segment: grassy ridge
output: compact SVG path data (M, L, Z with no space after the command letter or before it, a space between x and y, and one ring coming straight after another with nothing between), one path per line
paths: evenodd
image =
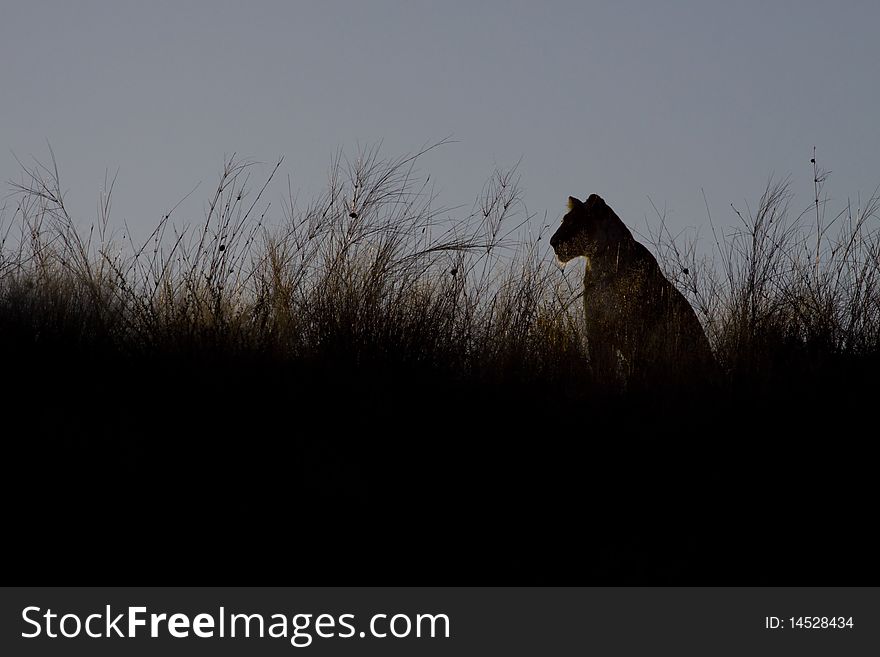
M0 263L0 337L7 416L23 420L8 445L30 486L34 502L10 505L28 558L55 554L61 537L82 536L79 548L67 543L67 559L136 572L125 554L154 555L155 570L198 558L242 578L290 560L330 568L331 577L369 578L382 571L403 582L412 572L429 572L445 582L778 583L779 568L793 576L821 550L840 557L845 547L851 575L866 571L861 516L869 507L870 445L860 428L870 403L880 344L878 197L832 216L821 198L822 172L816 171L816 203L797 215L786 183L770 183L753 212L738 212L742 224L727 234L713 226L713 255L671 238L662 218L648 240L666 272L697 309L726 377L720 388L605 390L590 377L576 271L560 272L551 262L542 234L530 233L515 171L494 173L470 211L443 208L416 164L431 147L415 155L387 161L375 148L333 160L325 193L303 208L287 195L280 225L269 226L269 191L281 163L254 185L249 163L228 160L200 225L176 229L172 209L143 244L110 221L112 183L107 184L93 228L83 233L68 214L55 165L31 168L4 214ZM832 539L827 523L846 528L852 540ZM34 508L66 508L47 521ZM786 567L767 564L784 553Z

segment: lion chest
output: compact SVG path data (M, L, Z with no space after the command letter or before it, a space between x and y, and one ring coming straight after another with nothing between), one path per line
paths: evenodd
M669 312L670 292L643 268L635 267L630 269L606 274L594 270L587 272L584 281L584 304L586 327L591 338L601 339L620 346L628 345L633 348L657 332L659 327L665 324L665 316Z

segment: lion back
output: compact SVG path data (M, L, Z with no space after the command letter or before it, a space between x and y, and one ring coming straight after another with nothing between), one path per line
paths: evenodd
M686 298L662 272L655 258L646 247L633 239L627 244L622 244L615 255L613 265L616 271L598 295L595 289L591 297L595 313L598 303L612 311L612 316L605 319L605 337L611 339L626 361L631 375L653 379L687 378L714 365L714 357L700 322Z

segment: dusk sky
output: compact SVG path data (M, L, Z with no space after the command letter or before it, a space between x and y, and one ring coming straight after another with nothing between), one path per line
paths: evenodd
M520 169L528 210L555 224L569 195L601 194L628 224L641 230L653 203L667 207L673 228L696 226L708 233L702 188L718 223L733 223L730 202L755 201L770 173L793 176L798 208L810 204L812 146L817 146L821 166L833 171L827 189L836 202L870 194L880 182L878 108L880 104L880 3L851 1L511 2L504 1L222 2L52 2L3 0L0 28L0 180L19 179L16 159L47 158L49 141L57 155L72 214L84 223L92 220L105 169L120 170L112 216L144 231L200 180L203 186L178 212L178 220L198 219L226 154L236 153L269 163L284 154L284 169L304 200L320 189L332 152L382 141L385 154L393 158L450 135L456 142L426 156L421 168L437 182L443 205L469 205L494 167L522 161ZM277 201L287 189L282 177L268 198Z

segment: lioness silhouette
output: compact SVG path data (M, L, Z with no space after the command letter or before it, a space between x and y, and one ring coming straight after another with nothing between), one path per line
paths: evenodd
M646 247L635 240L627 227L601 197L593 193L585 202L569 196L568 211L550 242L561 264L578 257L586 258L583 295L590 363L595 376L602 379L657 381L687 381L713 370L716 365L710 346L697 317L687 300L663 274L655 258Z

